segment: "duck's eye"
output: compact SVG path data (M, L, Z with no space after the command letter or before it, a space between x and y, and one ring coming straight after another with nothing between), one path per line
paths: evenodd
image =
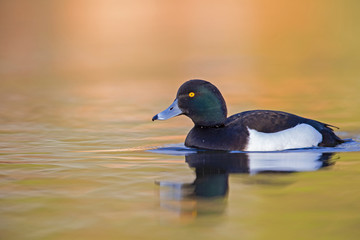
M195 93L194 92L190 92L188 95L190 96L188 97L192 97L191 98L195 96Z

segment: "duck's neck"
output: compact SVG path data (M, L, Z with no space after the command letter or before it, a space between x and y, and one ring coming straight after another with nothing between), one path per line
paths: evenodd
M196 114L189 115L196 127L208 128L211 127L219 127L224 126L225 123L227 118L227 114L226 105L220 105L220 104L216 106L206 107L202 108L201 110L196 112Z

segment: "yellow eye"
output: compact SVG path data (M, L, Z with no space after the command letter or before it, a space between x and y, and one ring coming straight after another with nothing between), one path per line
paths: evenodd
M195 93L194 92L190 92L189 94L189 98L190 96L191 98L195 96Z

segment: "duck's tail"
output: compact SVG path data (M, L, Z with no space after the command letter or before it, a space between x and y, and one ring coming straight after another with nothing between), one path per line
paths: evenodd
M324 122L323 127L320 131L321 135L322 133L323 138L322 142L319 145L319 146L324 147L334 147L340 144L346 142L335 134L333 128L340 129L337 127L329 124L325 124Z

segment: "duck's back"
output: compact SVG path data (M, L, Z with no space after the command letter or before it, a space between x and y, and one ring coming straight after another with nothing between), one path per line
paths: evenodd
M240 125L244 127L248 130L248 138L247 150L251 148L250 144L254 144L259 145L264 143L264 141L271 141L275 144L279 141L283 141L285 145L294 145L294 147L286 147L289 148L299 148L315 146L332 147L344 142L336 135L330 125L314 120L305 118L292 114L280 111L264 110L254 110L252 111L247 111L233 115L227 119L226 126L231 128L231 126ZM258 139L264 137L264 140Z

